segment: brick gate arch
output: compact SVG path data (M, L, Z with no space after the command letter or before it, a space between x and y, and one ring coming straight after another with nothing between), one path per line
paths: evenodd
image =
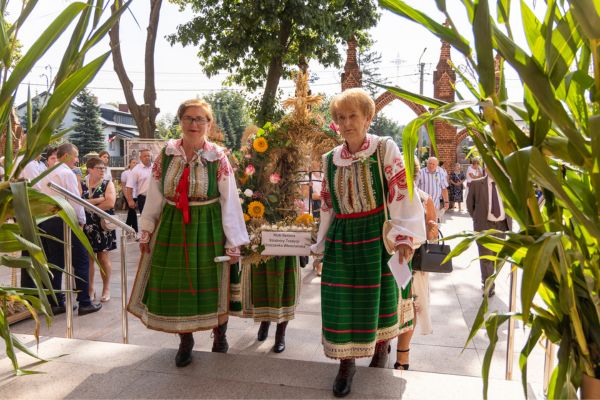
M388 91L386 91L375 99L375 104L376 108L375 110L375 114L378 114L382 109L393 101L398 100L407 105L416 115L420 115L426 112L427 110L424 106L402 98Z

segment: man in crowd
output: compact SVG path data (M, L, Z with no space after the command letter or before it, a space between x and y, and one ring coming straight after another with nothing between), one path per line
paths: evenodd
M152 165L151 161L152 155L149 149L142 149L139 156L140 162L131 171L127 179L125 191L125 195L130 209L135 209L137 207L141 213L143 211L152 171ZM137 198L132 197L134 193L137 193Z
M494 229L505 232L512 229L512 219L505 212L503 205L496 187L496 183L490 175L480 179L471 181L466 202L467 209L473 220L474 230L478 232L490 229ZM485 285L487 278L491 276L494 272L494 261L481 258L482 256L495 255L495 253L479 244L478 249L480 258L481 280L484 287L484 292L483 296L485 296ZM495 283L489 287L488 297L494 296L495 292Z
M58 147L56 155L59 161L63 163L39 182L39 191L51 196L57 196L57 193L48 187L48 183L52 182L79 197L79 185L76 177L72 170L78 162L78 148L68 142ZM77 300L79 304L79 315L84 315L98 311L102 308L102 304L92 304L88 291L89 265L88 253L83 245L73 233L71 239L71 248L73 271L76 277L75 284L77 292ZM64 269L63 223L61 218L53 217L39 224L40 229L53 238L42 237L41 240L48 262L56 265ZM58 303L51 306L54 315L65 313L65 297L63 293L56 293ZM70 202L76 213L79 224L83 226L86 221L85 213L82 205ZM58 270L53 270L52 287L56 290L62 290L62 272ZM35 287L28 274L23 273L21 277L21 283L23 287Z
M430 195L436 208L437 216L438 220L440 220L444 211L448 209L449 204L449 200L447 186L447 180L441 172L438 165L438 161L436 157L430 157L427 162L427 166L425 169L421 169L418 179L418 188ZM443 207L439 201L443 198Z

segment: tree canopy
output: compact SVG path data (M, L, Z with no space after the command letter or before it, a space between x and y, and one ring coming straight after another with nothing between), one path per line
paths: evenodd
M84 155L91 152L99 152L105 149L105 139L103 135L100 119L100 109L96 102L96 98L87 90L85 89L79 93L76 99L78 103L73 103L73 111L75 116L72 120L75 122L73 131L69 136L70 141L77 146L81 155Z
M226 90L222 90L203 97L212 106L215 122L218 128L223 132L224 143L228 149L239 150L243 133L246 127L249 123L247 115L247 107L245 97L241 94L237 92Z
M334 0L262 0L252 1L220 0L172 0L183 9L189 5L195 15L189 22L178 26L176 33L169 36L171 43L179 42L184 46L197 46L200 64L207 75L211 76L226 70L229 74L228 82L245 86L250 91L265 86L259 113L256 118L259 125L269 119L280 78L288 74L294 66L305 65L311 60L316 60L324 66L339 66L341 61L340 44L353 35L364 42L366 35L360 33L376 24L378 18L377 7L371 0L340 1Z

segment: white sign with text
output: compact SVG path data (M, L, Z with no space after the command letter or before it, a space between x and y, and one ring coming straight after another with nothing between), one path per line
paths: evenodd
M263 230L261 234L262 245L266 247L261 253L262 255L281 256L306 256L310 255L311 235L311 231L269 231Z

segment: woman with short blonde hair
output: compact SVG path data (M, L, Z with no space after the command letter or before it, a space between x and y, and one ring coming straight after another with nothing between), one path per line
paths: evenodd
M425 239L425 227L421 202L409 198L403 161L397 145L388 137L381 137L367 134L375 109L374 102L363 89L349 89L333 99L330 107L332 116L345 142L322 157L323 176L321 192L321 214L317 243L310 248L317 257L322 256L323 267L321 284L322 328L324 350L327 357L340 360L340 368L333 385L334 396L343 397L350 393L356 358L373 357L369 366L383 368L387 363L389 341L400 334L398 316L398 288L388 265L390 257L384 246L382 228L385 217L384 207L388 207L393 226L386 238L395 247L400 264L409 262L413 253L413 246Z

